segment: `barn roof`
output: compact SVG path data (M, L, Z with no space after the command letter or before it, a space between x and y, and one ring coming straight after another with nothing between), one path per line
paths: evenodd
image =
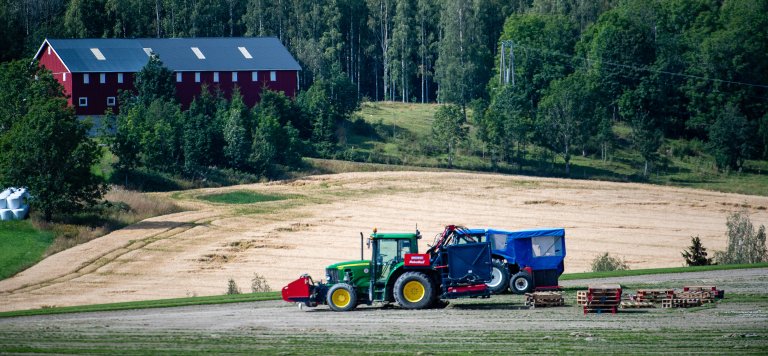
M138 72L147 63L150 53L156 54L171 71L238 71L261 70L302 70L298 63L277 38L269 37L234 37L232 38L179 38L157 39L150 38L128 39L46 39L35 57L37 59L47 42L71 72Z

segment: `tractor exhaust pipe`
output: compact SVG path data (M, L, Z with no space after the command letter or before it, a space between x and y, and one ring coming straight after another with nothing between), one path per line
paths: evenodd
M364 247L363 249L364 243L364 236L362 232L360 232L360 251L361 255L360 256L360 260L363 260L364 258Z

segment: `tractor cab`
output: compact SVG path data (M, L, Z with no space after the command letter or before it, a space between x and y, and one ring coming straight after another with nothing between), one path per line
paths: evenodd
M369 242L372 248L371 279L372 282L369 294L372 300L382 300L387 299L386 292L387 285L390 281L393 272L403 265L405 261L406 255L414 254L418 254L418 241L421 237L420 232L412 233L378 233L375 231L370 235Z

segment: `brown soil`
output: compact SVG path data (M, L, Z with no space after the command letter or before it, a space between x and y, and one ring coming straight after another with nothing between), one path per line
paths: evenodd
M645 185L482 174L423 172L381 172L313 176L299 180L182 192L171 196L191 211L153 218L52 256L14 277L0 282L0 311L32 308L222 294L226 291L228 279L233 278L244 291L248 291L255 272L264 276L275 291L304 272L322 279L324 266L334 262L360 258L359 233L368 234L375 226L381 231L413 231L417 224L424 235L422 248L447 224L515 230L536 227L565 227L567 236L566 272L587 271L594 256L606 252L624 258L632 269L679 266L683 263L679 253L689 245L691 236L700 236L704 245L712 251L725 248L725 220L728 213L744 207L751 213L753 222L764 225L768 219L768 197L742 195ZM292 199L244 205L213 204L194 199L199 195L231 190L253 190L261 193L289 195Z

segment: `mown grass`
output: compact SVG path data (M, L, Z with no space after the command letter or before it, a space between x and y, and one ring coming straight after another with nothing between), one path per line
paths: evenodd
M24 221L8 221L0 222L0 279L4 279L14 275L20 271L38 262L52 243L54 239L54 234L49 231L42 231L34 227L28 219Z
M5 317L10 317L72 313L127 310L134 309L160 308L177 307L195 305L221 304L247 302L272 300L276 300L280 298L280 292L260 292L258 293L250 293L229 295L194 297L141 301L77 306L65 307L59 307L51 306L46 308L4 312L0 312L0 318Z
M721 270L747 269L754 268L763 268L768 267L768 263L759 263L755 264L714 265L706 266L675 267L667 268L645 269L617 271L597 272L570 273L564 274L560 277L560 281L569 280L574 280L600 278L621 277L646 275L694 272Z
M288 197L277 195L264 194L252 191L234 191L222 193L212 194L198 196L198 199L214 203L227 204L251 204L263 202L276 201L288 199Z
M132 309L176 307L181 306L218 304L257 301L277 300L281 299L280 292L263 292L256 293L214 296L181 298L118 303L63 307L57 307L53 306L39 309L22 310L18 311L0 312L0 318L7 317L87 312L127 310ZM571 280L628 276L667 273L678 273L702 271L735 269L758 268L768 267L768 263L741 265L721 265L694 267L668 268L591 273L584 273L566 274L561 276L560 280ZM574 292L582 287L563 288L565 292ZM482 299L477 299L476 303L488 303ZM764 301L764 297L754 296L753 299L758 297L760 301Z

